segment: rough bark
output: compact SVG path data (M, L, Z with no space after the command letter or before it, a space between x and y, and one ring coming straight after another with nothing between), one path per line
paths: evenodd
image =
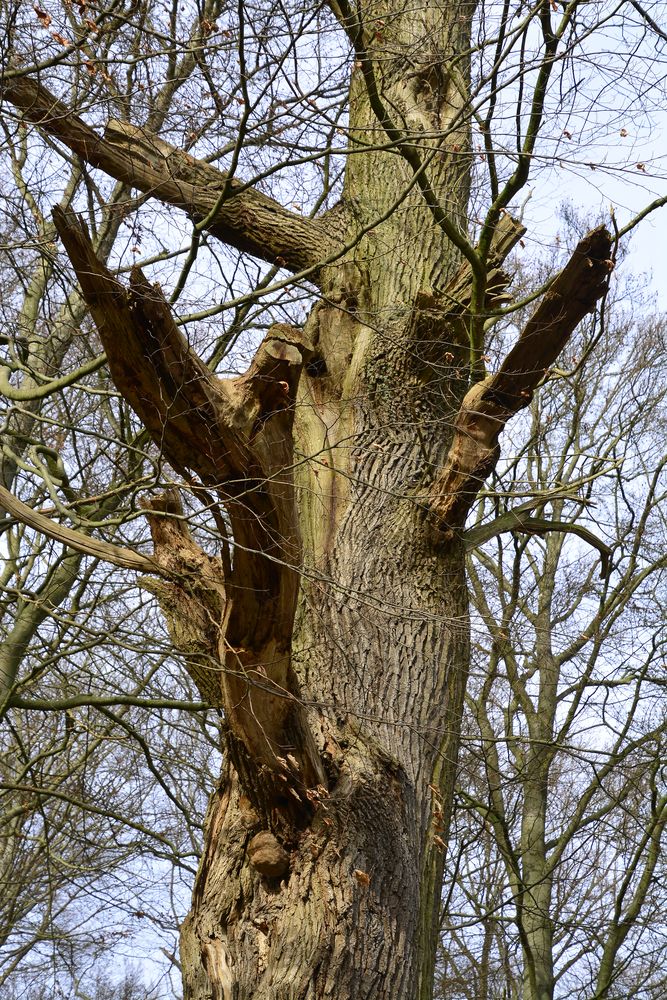
M175 470L217 497L229 525L231 556L212 561L188 535L175 497L153 499L149 516L157 564L168 579L152 583L176 643L206 700L223 707L228 727L222 776L209 808L203 857L181 943L187 1000L425 999L430 995L440 887L468 658L468 623L463 544L458 531L492 461L501 428L535 386L577 321L602 293L610 240L600 230L577 256L578 306L553 297L561 277L497 375L468 390L470 349L465 324L473 260L462 265L469 169L463 66L458 59L456 84L447 59L468 49L470 23L457 6L435 2L416 12L413 5L396 5L381 31L369 32L338 10L359 51L351 87L350 130L358 151L349 161L339 219L345 219L345 239L332 240L326 224L303 219L219 174L213 193L205 189L213 169L129 128L101 138L44 91L24 80L7 83L2 93L42 129L56 136L88 162L190 213L235 247L316 275L322 294L303 330L274 326L244 376L218 380L188 347L157 288L135 270L127 290L97 261L82 224L60 212L54 218L103 341L113 379ZM492 256L476 268L487 274L487 306L504 300L503 258L522 231L509 220L499 226ZM380 4L367 10L367 23L376 25Z

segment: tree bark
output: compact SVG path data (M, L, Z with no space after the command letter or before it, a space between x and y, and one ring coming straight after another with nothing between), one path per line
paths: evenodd
M487 306L502 299L506 277L498 268L522 230L502 223L490 259L478 261L466 242L469 154L464 62L446 70L469 47L470 9L437 2L422 8L394 3L390 19L372 3L362 24L334 5L358 52L349 101L352 144L335 236L330 221L308 221L219 175L213 194L201 184L213 169L128 130L102 138L27 79L5 85L3 95L88 162L204 220L214 234L240 249L312 274L323 294L302 331L281 324L270 331L245 375L218 380L185 343L159 290L135 270L128 291L97 260L81 223L59 211L54 218L101 336L113 379L174 468L225 508L219 527L230 532L228 557L214 561L190 538L176 497L154 498L148 511L160 579L152 583L174 640L206 701L223 708L228 728L222 774L207 815L204 852L181 942L186 1000L371 1000L426 1000L431 995L440 890L468 660L468 612L461 531L469 507L490 467L504 423L521 405L585 311L603 292L610 238L600 230L593 250L580 250L585 272L579 311L556 307L537 317L497 376L471 388L465 302L471 264L487 276Z

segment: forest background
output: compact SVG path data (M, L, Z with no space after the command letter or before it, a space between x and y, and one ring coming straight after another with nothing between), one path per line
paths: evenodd
M383 753L405 777L404 800L422 817L399 870L413 873L413 917L397 935L409 957L438 951L432 988L424 957L408 961L403 995L460 1000L663 997L666 987L664 623L665 609L665 273L659 234L665 182L665 29L659 3L460 4L452 21L440 7L259 5L53 2L3 5L2 333L2 631L3 721L0 769L0 996L5 1000L48 995L102 1000L174 998L208 996L188 946L179 958L177 941L218 800L206 803L232 761L260 818L276 809L276 793L242 770L265 766L301 796L300 819L250 821L248 837L267 825L293 860L310 831L345 769L328 742L374 760L380 799L388 786ZM178 449L164 430L196 407L176 391L157 421L141 410L127 385L143 369L139 347L120 379L103 328L113 309L86 280L96 262L125 287L137 266L162 289L176 328L219 379L242 379L280 339L286 369L261 368L274 393L257 418L265 428L280 411L317 412L331 437L303 433L290 460L264 477L265 484L296 468L303 538L300 601L312 601L312 648L342 650L303 666L296 642L291 653L316 754L297 723L293 757L259 745L217 678L235 675L208 632L212 604L193 587L181 621L172 588L184 567L154 573L171 522L204 578L215 560L227 587L252 547L238 523L238 496L197 467L195 436ZM451 478L452 430L473 388L505 366L559 272L606 226L603 277L557 353L502 415L501 459L473 472L474 493ZM428 575L399 593L386 556L396 552L396 577L410 560L393 536L376 552L376 496L381 524L422 510L444 468L449 497L466 494L463 515L437 524L447 535L433 574L465 559L472 626L467 687L438 665L468 661L461 650L423 651L458 629L466 607L440 592L422 601ZM361 908L397 863L381 843L348 853L341 899ZM336 326L326 350L308 345L299 390L289 366L295 330L311 330L314 306ZM339 478L353 483L366 541L344 539ZM201 203L156 183L156 164L168 163L168 178L215 192ZM256 869L252 904L267 912L275 885ZM381 405L370 389L371 356L391 373ZM334 558L308 519L328 520L341 532ZM357 679L337 688L311 678L341 664ZM263 541L260 553L292 571L298 557ZM249 982L268 962L234 944ZM396 355L405 328L418 373ZM347 336L367 352L352 362L337 347ZM267 931L249 902L247 920L259 942ZM426 882L439 901L425 918ZM365 575L364 560L378 563L378 579ZM377 912L393 912L379 887ZM388 982L392 963L377 959ZM654 257L656 282L644 278Z

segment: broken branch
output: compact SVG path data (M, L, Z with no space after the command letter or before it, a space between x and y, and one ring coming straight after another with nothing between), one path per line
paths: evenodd
M605 227L600 226L587 234L578 244L565 268L554 280L498 372L473 385L466 394L456 419L454 434L446 463L432 486L429 499L429 510L446 529L461 528L483 482L495 466L499 456L498 439L508 420L531 402L534 391L563 348L581 319L592 310L605 291L612 266L611 255L612 237Z
M304 785L324 783L324 773L301 705L290 653L299 581L301 550L293 482L294 454L292 432L296 394L303 365L311 352L300 329L276 323L259 347L247 372L238 378L218 379L191 349L176 324L159 286L151 286L138 268L132 272L129 290L123 287L96 256L84 224L74 216L55 209L54 222L69 255L102 340L115 385L136 412L166 459L179 471L192 470L207 488L215 490L227 509L234 557L225 564L206 555L189 533L177 497L158 498L149 505L156 566L167 581L142 581L160 602L174 640L183 653L192 676L208 702L223 706L231 728L255 764L268 766L269 773L285 772L281 761L285 746L291 747Z

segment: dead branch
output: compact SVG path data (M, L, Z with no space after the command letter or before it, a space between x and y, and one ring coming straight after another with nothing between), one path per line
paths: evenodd
M495 465L499 456L498 437L510 418L531 402L534 391L558 356L581 319L592 310L605 291L612 266L611 257L612 236L600 225L581 240L565 268L555 279L498 371L469 388L455 422L455 430L447 461L433 484L429 499L429 509L441 525L451 529L461 528L480 487Z

